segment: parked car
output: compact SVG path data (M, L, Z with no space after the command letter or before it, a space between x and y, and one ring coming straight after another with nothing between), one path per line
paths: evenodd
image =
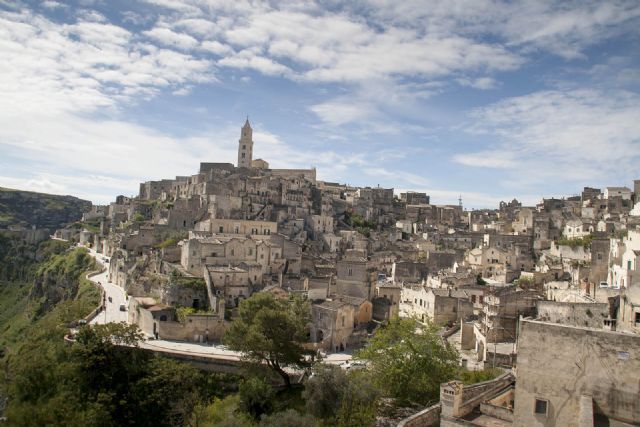
M599 287L602 288L608 288L609 286L607 282L600 282Z

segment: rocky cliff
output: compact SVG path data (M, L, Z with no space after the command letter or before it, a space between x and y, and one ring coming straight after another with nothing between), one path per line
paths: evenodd
M46 228L52 231L69 223L80 220L83 212L88 211L91 207L91 202L71 196L63 196L17 190L9 189L0 187L0 230L9 226L21 226L29 228L34 225L38 228Z

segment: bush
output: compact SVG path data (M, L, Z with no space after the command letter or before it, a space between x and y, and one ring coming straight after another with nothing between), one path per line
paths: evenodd
M163 249L171 246L175 246L177 244L177 240L174 238L167 238L167 239L160 243L156 245L153 246L158 249Z
M177 308L176 309L176 315L178 319L179 322L184 323L185 323L187 316L196 312L195 308L189 307L179 307Z
M591 246L591 244L593 237L592 235L588 235L581 238L571 238L571 239L564 237L564 236L557 241L557 245L562 246L568 246L574 249L581 246L585 248L585 249Z
M305 400L305 405L308 412L313 415L320 418L328 418L334 415L339 406L348 385L348 380L344 371L339 367L333 365L319 364L314 367L314 376L309 379L306 384L302 395Z
M377 403L378 399L378 392L369 380L368 376L363 374L350 375L348 385L345 391L336 415L336 427L361 427L372 426L375 424Z
M239 391L240 401L239 408L243 411L249 413L254 419L258 420L260 416L271 411L273 407L273 399L275 394L273 389L267 382L260 378L253 377L240 383Z
M430 323L425 325L413 318L400 319L396 317L383 327L378 329L375 334L368 342L368 346L355 353L354 358L369 360L367 371L371 372L372 381L386 397L396 398L402 403L415 402L426 405L440 396L440 384L454 378L458 370L458 354L456 350L443 342L439 334L439 327Z
M292 408L285 411L275 413L271 415L263 415L260 422L260 427L314 427L318 425L317 420L312 416L308 414L301 414Z
M235 394L225 397L224 399L216 398L209 404L205 406L201 405L195 408L191 420L191 425L202 426L229 427L249 427L255 425L247 414L238 411L240 400L239 395Z

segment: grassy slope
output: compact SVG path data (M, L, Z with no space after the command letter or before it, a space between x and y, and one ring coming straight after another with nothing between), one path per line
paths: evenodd
M30 306L28 297L30 288L30 285L23 283L14 283L9 286L0 286L0 348L13 344L18 340L23 331L31 324L31 315L33 310Z
M0 350L6 346L7 350L22 341L28 333L29 329L38 328L38 323L41 319L34 318L42 302L40 298L34 299L32 294L33 286L33 279L29 282L2 280L0 284ZM100 303L100 293L96 286L85 278L86 272L96 267L92 264L75 265L76 260L81 259L76 255L84 250L78 248L66 253L49 255L45 261L33 264L30 269L40 274L47 271L56 270L74 277L78 277L78 290L76 295L71 296L72 303L68 302L56 305L52 312L65 320L75 320L86 315ZM42 317L46 317L51 313L45 313ZM72 315L78 318L65 318Z

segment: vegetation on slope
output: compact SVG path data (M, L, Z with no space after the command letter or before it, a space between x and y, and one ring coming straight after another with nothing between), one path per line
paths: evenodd
M47 228L54 230L82 218L82 213L91 209L91 202L70 196L63 196L9 189L0 187L0 229L5 228L10 225L20 225L28 227L34 225L38 228Z
M137 327L118 324L81 328L75 343L70 345L63 340L70 326L85 316L99 304L99 292L83 275L96 266L84 249L71 247L63 242L49 241L33 247L9 238L0 256L3 278L0 282L0 365L0 416L6 416L10 425L23 426L41 425L60 426L83 426L87 425L116 426L128 424L163 426L189 425L194 408L226 395L237 381L233 376L205 374L188 365L156 357L135 347L139 334ZM23 262L21 268L15 268L20 258Z

